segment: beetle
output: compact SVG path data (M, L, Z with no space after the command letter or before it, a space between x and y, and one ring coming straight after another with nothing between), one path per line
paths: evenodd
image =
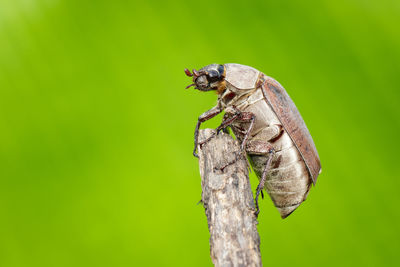
M199 144L198 137L201 123L206 121L225 111L222 123L216 130L216 134L229 126L241 144L241 151L246 154L259 180L256 192L255 203L256 208L255 215L258 216L259 212L258 198L263 189L268 193L283 219L290 215L307 197L311 186L316 184L317 178L321 171L321 166L319 156L312 138L297 108L285 90L277 81L252 67L233 63L227 64L212 64L191 72L185 68L186 75L192 77L193 83L185 88L193 87L201 91L215 91L218 95L217 105L199 116L194 135L195 145L193 152L194 156L198 157L196 150Z

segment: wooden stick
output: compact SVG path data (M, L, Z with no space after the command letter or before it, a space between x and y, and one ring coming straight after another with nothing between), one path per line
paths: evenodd
M240 150L239 144L228 134L221 133L213 138L202 146L198 146L200 172L202 179L202 200L206 213L210 235L210 244L211 258L215 266L262 266L260 251L260 240L256 225L258 223L254 214L255 208L252 191L249 181L247 163L244 157L220 171L219 167L226 166L229 162L234 162L235 156ZM208 139L215 131L211 129L200 130L200 143L204 140Z

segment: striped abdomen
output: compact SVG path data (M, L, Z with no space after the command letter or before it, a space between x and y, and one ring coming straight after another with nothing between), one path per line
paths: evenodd
M273 146L276 152L273 156L271 167L267 174L267 179L264 187L266 191L279 211L282 218L285 218L293 212L307 197L312 181L303 159L287 133L283 130L282 134L271 142L271 140L266 143ZM253 168L259 179L260 179L265 168L266 163L268 159L269 155L259 155L248 153L250 157Z
M304 160L301 156L297 148L274 112L264 99L261 90L256 90L237 106L242 112L252 112L255 116L255 122L248 141L247 142L246 151L250 158L253 168L259 179L261 179L268 157L267 148L272 146L275 151L271 167L267 174L267 179L264 187L278 209L282 218L285 218L291 213L305 200L309 191L312 180ZM249 123L239 123L232 124L232 130L241 142L244 136L245 130L249 128Z

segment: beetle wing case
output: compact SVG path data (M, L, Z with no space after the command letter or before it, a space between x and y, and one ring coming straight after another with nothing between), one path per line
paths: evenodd
M277 81L270 77L263 75L262 79L264 80L262 84L263 93L266 100L272 108L281 122L286 131L293 141L300 153L311 175L314 185L321 170L321 166L319 156L312 138L306 125L293 101L291 99L285 90Z

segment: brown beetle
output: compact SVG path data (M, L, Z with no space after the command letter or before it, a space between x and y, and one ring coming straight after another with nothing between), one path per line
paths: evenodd
M218 95L218 102L216 106L202 114L198 120L195 131L195 147L193 153L197 157L196 150L198 143L198 134L201 123L212 118L225 110L223 122L217 129L217 133L229 126L241 143L241 149L246 152L253 168L260 181L256 194L256 216L259 212L258 198L263 188L267 191L280 213L282 218L287 218L306 198L312 183L315 185L318 176L321 170L320 160L312 138L297 108L283 87L272 78L251 67L238 64L212 64L192 73L186 68L185 74L193 78L193 83L185 88L193 86L197 89L203 91L215 90Z

